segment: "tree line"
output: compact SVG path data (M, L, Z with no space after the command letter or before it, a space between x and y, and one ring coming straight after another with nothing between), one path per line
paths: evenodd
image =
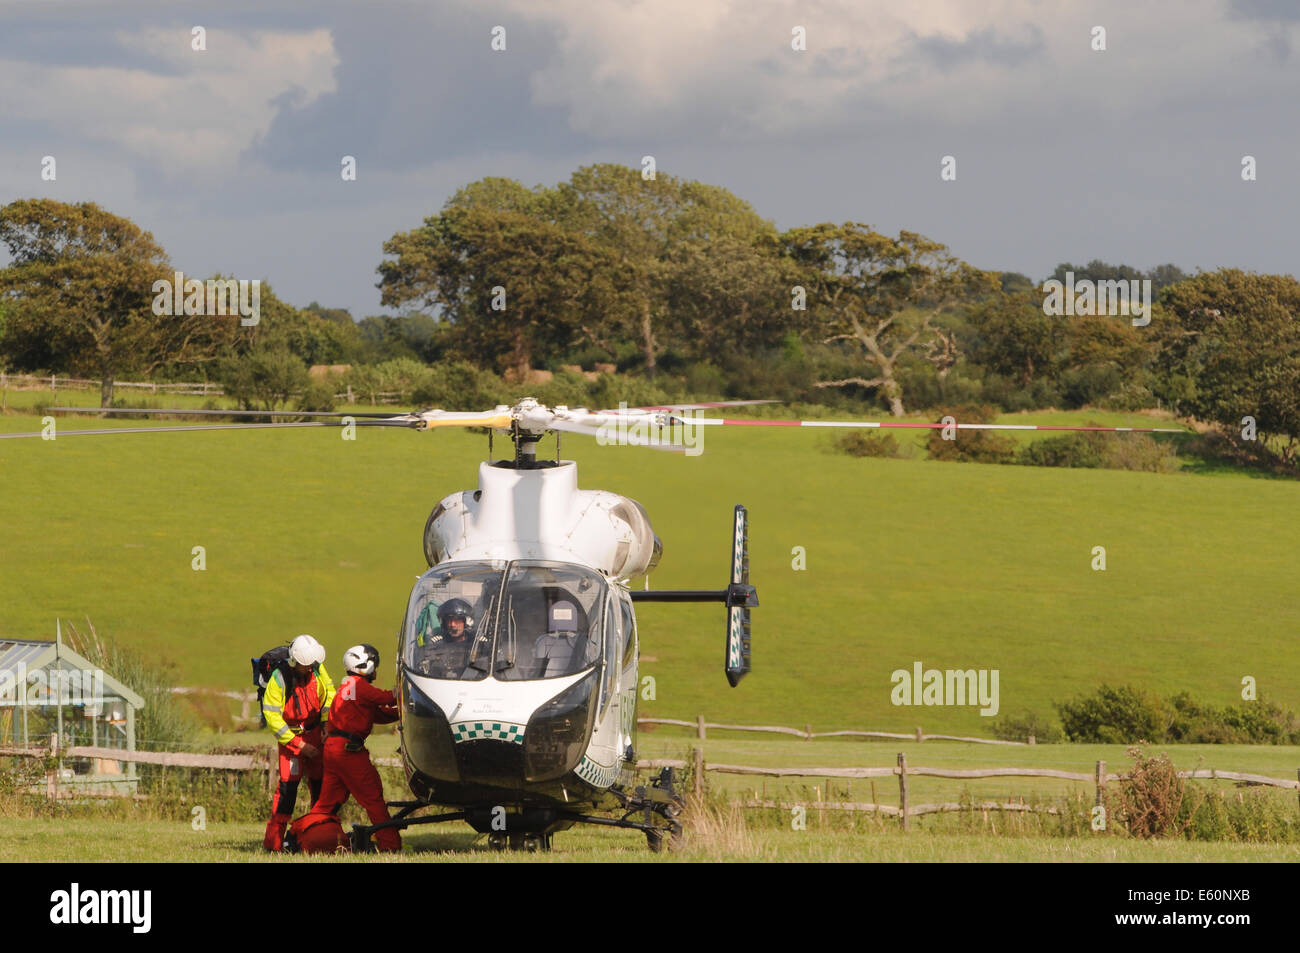
M662 393L698 397L763 396L896 415L980 403L1009 411L1049 407L1161 408L1239 429L1245 417L1293 463L1300 445L1300 284L1290 275L1262 275L1231 269L1187 275L1171 264L1145 270L1098 261L1057 266L1054 279L1150 280L1155 303L1150 325L1136 327L1125 317L1044 314L1044 290L1023 274L977 270L939 243L910 231L887 236L858 221L778 229L725 188L612 165L593 165L551 188L488 177L465 186L419 225L385 241L377 270L381 301L401 314L363 318L316 304L295 308L263 284L260 321L250 328L233 316L153 314L153 283L174 273L165 253L147 231L94 205L23 199L0 209L0 237L12 260L0 273L0 361L11 370L77 373L102 379L102 403L112 402L112 381L127 374L244 382L270 375L292 380L308 364L372 365L402 359L433 367L463 366L522 386L533 369L606 363Z

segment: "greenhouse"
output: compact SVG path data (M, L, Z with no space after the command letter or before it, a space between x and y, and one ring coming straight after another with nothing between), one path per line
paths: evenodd
M60 753L78 747L134 752L136 715L145 703L138 694L60 642L0 638L0 750L57 748ZM134 793L136 785L136 764L104 756L63 758L57 779L60 786Z

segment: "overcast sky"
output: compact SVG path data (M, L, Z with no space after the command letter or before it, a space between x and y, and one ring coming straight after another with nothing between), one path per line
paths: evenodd
M1295 236L1300 216L1300 4L1285 0L1194 0L1136 5L1129 2L733 2L709 0L405 3L22 3L0 1L0 203L35 196L97 203L148 228L186 273L268 279L285 300L349 308L356 317L383 312L375 286L383 241L434 214L457 187L490 174L553 186L582 164L655 159L660 171L727 187L780 227L855 219L887 232L919 230L977 266L1045 277L1058 262L1087 260L1296 273ZM340 177L342 156L356 156L357 181ZM956 157L956 181L939 178L944 155ZM1257 161L1257 181L1242 181L1242 158ZM41 180L44 156L56 158L56 181ZM807 50L792 50L793 28L804 27ZM195 26L205 28L206 51L191 49ZM491 49L496 26L505 27L505 51ZM1098 26L1105 28L1105 51L1093 50Z

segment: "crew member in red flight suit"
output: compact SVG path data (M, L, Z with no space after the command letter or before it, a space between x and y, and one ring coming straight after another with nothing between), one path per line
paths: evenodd
M325 650L311 635L299 635L291 645L287 665L273 672L263 696L262 711L267 725L279 745L279 784L272 797L272 815L265 830L264 847L271 851L281 851L286 827L292 816L300 781L306 777L313 801L319 796L323 776L322 753L322 734L328 723L334 691L332 680L324 668Z
M350 648L344 655L344 664L348 673L335 696L330 715L330 735L325 739L323 787L310 813L336 813L352 794L366 812L372 825L390 819L379 775L364 744L375 723L389 723L398 720L394 692L379 690L373 686L380 653L371 645L362 644ZM396 829L384 828L374 834L378 851L401 851L400 835Z

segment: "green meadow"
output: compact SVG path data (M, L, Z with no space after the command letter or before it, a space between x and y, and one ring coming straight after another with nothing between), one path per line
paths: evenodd
M724 617L720 606L645 605L638 613L643 675L653 676L653 698L641 701L640 715L752 724L989 735L989 721L974 707L893 705L891 672L912 667L999 670L1000 713L1053 713L1052 704L1110 683L1133 683L1165 695L1184 690L1216 706L1239 701L1243 676L1256 678L1260 697L1300 710L1300 655L1291 647L1300 625L1300 483L1218 472L1158 474L931 462L923 458L859 459L832 452L830 433L809 429L708 428L701 457L686 457L565 436L562 455L579 462L579 485L616 491L644 504L665 547L653 588L717 588L725 584L732 504L742 501L751 511L751 567L761 602L753 617L754 672L733 690L722 675ZM488 441L479 434L371 429L346 442L335 428L69 437L69 428L139 426L137 421L60 418L58 439L0 440L0 636L53 638L56 617L85 625L172 665L176 684L238 690L248 682L248 658L305 631L323 640L333 663L347 646L365 640L380 646L387 668L411 584L425 568L420 537L429 511L445 494L473 487ZM0 431L39 431L41 419L23 411L49 393L10 391ZM1151 426L1150 417L1089 412L1008 416L1012 422L1101 422ZM1001 763L1006 748L973 751L983 763ZM1096 546L1105 547L1106 571L1092 569ZM93 394L60 394L60 403L91 402ZM197 546L205 547L206 570L191 568ZM902 443L915 447L924 436L905 432Z
M261 850L262 823L210 823L205 831L195 832L187 822L134 822L89 820L73 825L49 818L16 820L0 820L0 856L22 857L26 863L61 862L258 862L280 864L467 862L505 863L520 862L683 862L702 861L815 862L1168 862L1295 862L1300 859L1300 846L1289 844L1253 844L1123 840L1115 838L989 837L984 834L877 831L855 835L815 828L815 820L806 831L761 829L719 840L699 840L682 850L651 854L640 834L587 828L556 834L552 851L542 854L491 851L484 838L459 825L457 830L437 833L413 831L403 835L403 855L271 855Z

